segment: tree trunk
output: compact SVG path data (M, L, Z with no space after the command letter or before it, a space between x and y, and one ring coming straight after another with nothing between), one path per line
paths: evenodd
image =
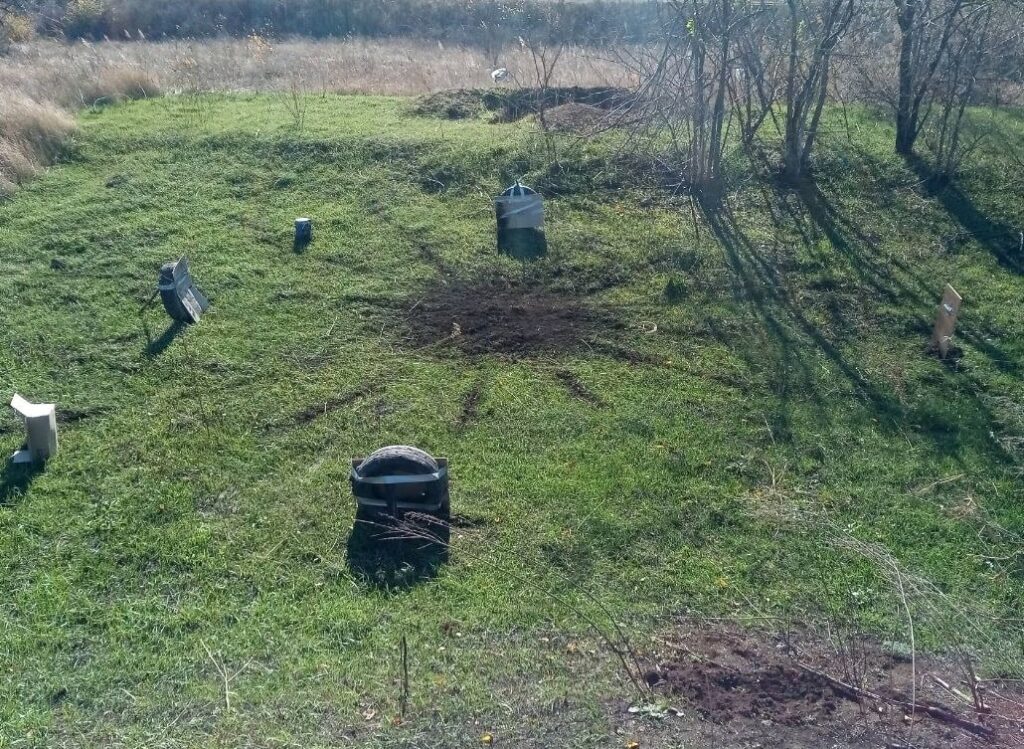
M912 154L918 132L915 109L913 105L914 95L913 56L916 7L917 0L905 0L897 5L898 13L897 18L901 33L898 73L899 87L896 117L896 140L895 147L896 153L906 156Z

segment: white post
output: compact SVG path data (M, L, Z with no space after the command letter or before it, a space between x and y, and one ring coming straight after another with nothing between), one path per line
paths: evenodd
M947 284L938 310L931 343L932 347L939 351L941 358L945 359L948 354L951 339L955 331L958 315L962 302L962 298L952 286Z
M12 458L15 463L43 463L58 452L58 438L55 408L54 404L32 404L16 393L9 404L25 421L27 440L27 449L16 452Z

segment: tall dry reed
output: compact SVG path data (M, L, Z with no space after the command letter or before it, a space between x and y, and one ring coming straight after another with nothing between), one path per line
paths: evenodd
M13 45L0 64L0 197L10 196L16 188L59 157L75 130L73 113L76 109L160 94L159 86L147 70L124 59L102 56L90 45L70 46L41 41Z
M17 46L0 69L0 91L13 87L29 91L55 91L62 102L72 106L88 100L89 83L101 78L104 71L125 70L146 76L150 82L166 92L186 91L247 92L289 91L296 80L310 93L358 93L396 95L413 95L447 89L493 86L490 72L500 66L511 70L512 84L533 85L534 66L529 52L516 44L489 55L477 49L406 39L369 40L357 39L318 41L303 39L276 41L253 35L249 38L196 41L119 41L66 44L47 39ZM627 85L625 69L599 50L572 46L563 54L552 85Z
M17 91L8 91L0 99L0 195L12 193L16 186L35 175L44 164L51 163L60 154L68 138L74 130L74 121L70 114L52 102L36 100Z
M488 54L478 49L408 39L315 41L304 39L274 41L255 35L245 39L149 42L145 40L65 43L44 39L13 45L0 64L0 190L7 194L54 159L75 127L69 113L78 109L168 93L231 92L342 93L413 95L448 89L492 87L491 71L502 66L511 72L505 85L536 86L534 63L528 50L515 44ZM598 50L572 46L563 53L550 85L564 86L620 86L633 84L622 66Z

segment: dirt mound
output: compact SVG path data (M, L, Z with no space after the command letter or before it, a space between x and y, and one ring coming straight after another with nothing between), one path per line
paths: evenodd
M453 120L474 118L484 112L483 91L468 89L457 89L455 90L443 91L423 96L417 99L412 109L413 115Z
M710 643L704 659L668 664L661 675L666 690L685 699L706 717L719 722L740 718L745 719L765 719L784 725L797 725L826 718L836 712L843 698L825 679L765 655L740 641L729 642L719 635L716 642Z
M609 333L624 326L609 312L590 306L581 299L515 283L496 281L453 281L435 287L413 303L405 321L408 341L415 348L443 349L454 348L468 354L499 354L517 359L540 354L560 354L584 348L587 341L596 337L607 337Z
M649 686L678 706L686 717L670 728L674 736L688 737L687 746L720 746L706 740L708 732L729 734L737 745L796 748L829 746L861 749L890 746L923 749L1020 746L1021 701L1017 687L985 690L985 710L974 709L958 663L919 653L913 666L909 658L866 637L838 652L833 642L809 632L792 632L784 639L734 626L684 626L671 639L658 667L645 675Z
M589 134L608 124L608 115L606 111L593 105L571 102L554 108L546 112L544 118L544 123L549 131L585 134Z
M626 89L607 87L553 87L542 90L533 88L461 89L437 92L417 99L412 109L413 115L449 119L463 119L475 117L485 112L491 113L497 122L512 122L539 111L541 103L548 109L554 109L569 103L578 103L605 110L627 106L630 95Z

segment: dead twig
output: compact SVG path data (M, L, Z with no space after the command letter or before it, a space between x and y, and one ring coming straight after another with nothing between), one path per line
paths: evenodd
M231 696L230 686L231 682L247 668L251 664L251 659L231 675L223 662L223 659L219 662L202 638L200 642L221 678L223 683L225 707L225 712L230 712L231 708L230 696Z
M401 680L402 689L400 699L400 715L403 720L405 719L409 693L408 653L406 636L403 634L401 638L400 650L401 658L402 682Z
M939 721L953 725L973 734L987 738L991 738L996 734L992 728L966 719L939 705L931 704L922 704L918 705L907 701L888 698L865 689L850 685L805 664L797 662L797 666L808 673L825 681L841 694L854 701L865 699L884 704L888 704L906 709L917 710Z
M954 476L932 482L914 491L914 494L920 496L932 489L945 484L952 483L964 478L965 474L961 473Z

